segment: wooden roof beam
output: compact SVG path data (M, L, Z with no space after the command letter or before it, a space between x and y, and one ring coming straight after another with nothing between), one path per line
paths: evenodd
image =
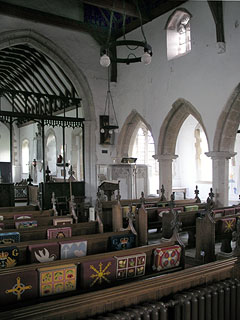
M124 5L124 1L120 0L82 0L82 2L90 5L109 10L123 14L125 14L128 16L134 17L138 17L139 19L139 14L137 8L133 5L129 3L125 2L125 4Z

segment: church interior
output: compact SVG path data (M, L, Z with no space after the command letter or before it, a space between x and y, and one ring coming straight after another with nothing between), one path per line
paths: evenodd
M69 320L77 319L114 320L238 320L240 311L240 190L240 84L239 80L240 24L240 1L110 0L0 0L0 314L0 319Z

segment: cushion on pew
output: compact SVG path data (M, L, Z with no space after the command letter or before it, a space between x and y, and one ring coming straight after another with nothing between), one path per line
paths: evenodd
M126 235L121 235L111 236L109 239L109 250L112 251L127 249L128 249L132 248L136 246L136 238L134 234L124 234Z
M191 211L196 211L200 208L199 207L198 205L193 205L191 206L186 206L184 207L185 211L188 211L186 212Z
M15 214L14 216L14 220L23 220L32 219L32 214Z
M39 291L40 296L46 296L66 292L76 290L77 268L76 264L68 264L64 265L58 266L40 268L38 269L39 277Z
M3 306L37 298L38 294L38 276L37 271L33 270L29 271L16 272L13 272L5 274L0 274L0 305Z
M72 231L71 227L64 227L60 228L53 228L47 229L47 238L50 239L57 238L57 239L61 238L70 237L72 236Z
M57 243L44 243L46 244L41 244L29 245L27 249L28 249L28 259L30 263L38 263L54 261L59 259L59 244Z
M213 216L217 218L218 217L220 217L224 215L224 209L217 209L219 210L214 210L212 211L213 215Z
M222 219L221 220L221 232L225 233L230 232L231 232L235 229L236 223L236 218L224 218Z
M116 281L116 259L114 258L106 258L104 259L103 259L92 261L85 262L81 263L80 268L80 286L83 288L87 288L104 287L109 285Z
M4 233L0 233L0 244L12 244L10 243L20 242L20 233L18 232L8 232Z
M123 279L137 277L142 276L145 274L146 260L146 256L145 252L140 254L131 255L129 256L115 257L117 262L117 270L116 274L117 280L121 280Z
M66 224L73 224L73 218L69 217L61 217L57 218L54 218L53 221L53 225L56 226L62 226Z
M225 217L227 215L234 215L235 213L235 208L227 208L229 209L224 209L224 213Z
M1 247L0 250L0 269L3 268L8 268L16 266L18 262L19 258L19 249L15 246L11 246L9 247Z
M60 259L67 259L79 257L84 256L86 256L87 252L87 241L79 241L75 240L77 241L71 241L59 242L60 248Z
M161 271L167 269L168 269L179 266L180 264L181 253L182 249L180 245L174 245L172 246L160 248L156 248L153 252L153 257L154 255L153 262L153 267L152 265L153 270Z
M16 229L25 229L30 228L37 227L37 225L38 225L36 220L24 220L20 219L19 221L15 221L15 225Z

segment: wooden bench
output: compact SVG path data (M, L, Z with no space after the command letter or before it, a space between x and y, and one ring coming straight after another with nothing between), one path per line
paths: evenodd
M215 252L215 246L216 242L222 242L221 251L227 253L231 253L232 249L231 248L232 232L236 230L237 219L240 218L240 206L230 206L232 207L227 207L215 209L211 211L208 211L202 216L196 219L196 259L201 259L207 262L215 261L216 257Z
M42 301L38 300L38 303L30 305L21 305L21 308L11 309L9 307L1 310L1 320L17 319L34 320L46 319L44 320L71 319L86 319L96 315L114 311L120 308L128 308L140 304L144 307L144 303L157 301L163 298L181 291L196 287L210 285L215 281L219 281L233 277L240 279L240 266L237 258L233 258L225 260L213 262L208 264L150 278L122 284L113 287L92 292L76 292L76 294L66 297L59 297L54 300L46 301ZM211 300L211 305L214 303Z
M37 211L39 210L37 206L33 205L28 205L26 206L9 207L0 207L0 216L3 213L17 212L21 211L25 212L26 211Z
M19 252L18 266L23 265L29 264L29 257L28 246L55 243L64 242L87 241L87 256L95 254L108 252L110 243L109 242L110 237L116 236L127 235L131 232L123 230L125 231L104 233L100 234L96 233L97 234L83 234L77 235L67 238L61 239L57 239L31 240L23 242L15 243L13 245L18 248ZM5 248L9 247L9 245L1 244L0 247ZM2 270L0 267L0 274ZM59 261L61 260L56 260Z
M19 232L20 234L20 241L40 240L47 239L47 229L57 229L60 227L58 226L39 226L41 227L37 227L25 229L15 229L1 230L1 233L15 232ZM78 235L99 233L98 232L98 224L96 221L86 222L74 224L68 224L63 227L71 227L72 229L72 236Z
M3 289L3 285L11 286L10 282L19 279L22 286L25 285L21 279L28 274L30 280L31 274L36 274L39 268L55 268L53 269L66 268L71 265L77 266L77 289L73 291L49 296L45 296L41 298L37 295L36 299L24 301L24 305L30 305L48 300L52 302L65 296L80 294L87 292L92 292L99 288L94 280L97 277L105 278L96 283L103 287L120 286L125 283L140 279L147 279L150 277L170 272L174 272L184 268L184 248L178 241L175 235L173 238L154 245L138 247L130 249L94 254L66 260L60 260L38 264L28 264L0 270L0 283L1 281L0 296L6 294L15 292L15 286L11 289L7 290ZM177 256L172 257L173 264L168 262L167 268L163 261L156 264L156 258L155 253L156 247L166 254L173 252L178 252ZM20 295L25 292L21 291L15 299L15 303L8 306L0 302L0 308L1 314L4 311L24 306L17 301L21 300ZM120 272L122 267L121 263L124 258L131 259L125 266L129 273L131 269L135 270L134 277L130 273L122 278L118 276L118 272ZM86 281L84 280L88 273L85 273L84 264L88 266L95 272L92 277L90 272L89 278L92 285L86 285ZM90 244L89 250L96 250L94 247L98 237L89 236ZM106 237L112 234L101 234L100 237L106 249L107 244ZM114 260L116 264L112 270L107 272ZM153 268L153 264L156 266L161 266L160 270ZM103 245L99 245L99 250L102 250ZM137 257L143 259L138 262ZM98 267L91 267L91 265L97 265ZM131 260L134 264L129 264ZM141 267L141 272L137 269ZM36 292L40 292L39 287ZM112 261L107 263L108 260ZM97 269L99 267L99 273ZM11 281L7 280L11 278ZM108 280L108 278L113 280Z

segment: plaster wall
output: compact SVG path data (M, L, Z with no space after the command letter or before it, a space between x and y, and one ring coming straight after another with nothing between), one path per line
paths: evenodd
M131 65L118 65L118 80L115 100L118 120L121 126L130 112L135 109L142 115L151 126L155 142L157 145L161 124L175 101L179 98L183 98L190 102L201 114L209 140L209 150L212 150L215 131L218 118L232 92L239 82L240 74L239 56L240 48L239 36L240 30L239 24L240 2L224 2L223 6L226 52L221 54L217 54L215 24L207 1L185 2L181 7L186 8L192 15L191 24L192 51L188 54L170 61L167 60L166 35L165 25L171 12L164 15L145 25L144 29L148 42L152 45L153 55L151 64L146 66L139 63ZM141 31L137 30L127 35L127 39L141 39Z

